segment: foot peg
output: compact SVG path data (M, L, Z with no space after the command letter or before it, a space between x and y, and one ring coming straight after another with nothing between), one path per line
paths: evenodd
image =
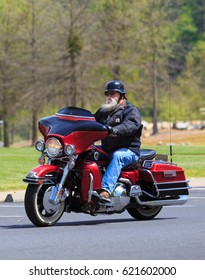
M92 191L92 195L91 198L93 201L93 202L97 204L98 203L109 203L111 202L110 199L105 197L100 194L99 195L97 191Z
M100 200L98 201L105 203L110 203L110 199L105 197L101 195L99 195Z

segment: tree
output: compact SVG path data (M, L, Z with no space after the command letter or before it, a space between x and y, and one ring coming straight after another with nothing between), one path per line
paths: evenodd
M79 97L83 98L79 89L82 87L83 81L83 73L86 69L84 62L83 56L85 52L84 49L84 35L85 31L88 26L88 22L86 22L85 17L87 12L89 1L84 1L80 2L71 0L62 0L58 2L56 8L58 9L57 28L57 34L56 38L58 43L58 47L56 50L56 56L58 68L58 73L56 77L56 81L59 87L58 88L63 92L62 99L65 104L69 104L72 106L76 106L79 101Z
M53 113L61 106L80 106L95 110L104 97L102 93L105 82L111 79L119 79L123 81L128 92L129 100L140 107L143 112L143 117L152 118L154 125L153 134L158 133L157 122L159 118L168 119L169 85L172 91L173 110L178 118L192 118L197 117L199 107L203 102L200 96L204 95L204 59L202 47L204 39L204 1L198 0L107 0L82 0L78 1L70 0L1 0L0 7L1 16L0 21L0 119L4 119L4 138L5 146L9 146L11 139L11 134L26 137L31 134L33 144L37 136L37 120L42 115ZM185 105L182 110L179 104L179 100ZM196 102L192 102L194 96Z
M25 49L22 55L21 68L23 69L22 76L27 85L22 95L23 108L29 110L31 118L32 144L33 146L37 138L38 131L37 128L37 122L39 114L47 102L52 100L52 90L56 73L57 71L53 73L55 62L50 54L52 51L53 42L50 40L44 40L52 28L52 20L48 18L48 13L52 11L51 2L50 0L29 0L27 7L27 16L24 23L25 23L23 31L25 35L24 42L25 40Z
M20 39L20 28L22 24L22 13L24 6L24 1L19 1L18 4L13 0L5 0L0 2L0 10L1 14L0 21L1 26L0 33L0 81L1 105L2 103L1 110L2 117L4 124L4 146L8 148L10 144L9 135L9 124L13 118L14 121L16 110L15 106L18 101L19 97L19 93L18 78L19 73L18 69L19 63L18 57L19 51L22 47L22 42Z
M135 42L136 38L135 33L135 23L137 18L136 1L130 0L101 0L97 2L93 1L93 5L91 6L92 22L91 28L87 30L89 39L89 47L92 52L92 56L90 56L91 74L94 78L92 82L92 87L91 91L95 94L99 92L99 97L93 103L93 107L97 108L99 105L99 99L101 102L104 98L103 93L105 83L110 80L115 79L119 79L123 81L127 90L129 91L129 99L131 100L134 94L134 90L136 82L132 80L136 78L135 64L136 50ZM132 101L136 103L136 99Z
M168 15L168 10L170 2L169 0L161 0L157 1L153 0L149 1L145 0L140 3L139 7L141 15L141 20L138 26L138 47L140 51L141 57L141 70L143 73L143 78L148 78L150 83L147 83L146 89L151 92L152 102L152 113L153 131L153 135L158 133L158 128L157 124L158 120L158 97L160 89L159 84L165 90L168 79L167 80L168 73L167 69L168 59L171 54L171 28L170 19ZM148 101L151 95L147 94Z
M205 56L205 43L201 40L186 57L186 68L181 75L177 78L177 82L175 88L176 93L178 94L177 98L176 103L180 104L180 107L178 104L178 118L189 120L193 120L200 119L200 108L205 106L204 97L205 99L205 62L204 64ZM181 102L178 102L180 98Z

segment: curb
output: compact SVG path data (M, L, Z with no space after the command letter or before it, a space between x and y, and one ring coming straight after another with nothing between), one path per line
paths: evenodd
M25 190L21 190L19 191L9 191L1 192L0 190L0 202L24 202ZM193 178L187 179L189 182L190 187L195 188L199 187L200 188L205 188L205 177L203 178Z
M203 178L192 178L186 179L189 181L189 185L192 187L200 187L205 188L205 177L201 177Z
M22 202L24 201L25 191L26 190L22 190L18 191L6 191L0 192L0 202Z

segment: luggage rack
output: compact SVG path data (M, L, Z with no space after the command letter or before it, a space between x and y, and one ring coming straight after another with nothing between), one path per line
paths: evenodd
M161 195L166 195L166 192L168 192L168 194L176 195L180 194L187 195L188 193L188 189L190 189L189 182L188 180L176 181L158 182L156 182L154 177L152 173L149 169L144 168L140 168L140 171L145 172L150 176L151 180L152 181L148 181L151 182L155 188L156 192L156 198L160 196ZM152 166L154 163L153 161L150 161L149 160L149 165L152 162ZM146 162L144 162L144 163L146 166ZM146 194L149 195L149 194L147 192ZM153 195L150 195L151 196L153 197ZM149 168L151 168L150 166Z

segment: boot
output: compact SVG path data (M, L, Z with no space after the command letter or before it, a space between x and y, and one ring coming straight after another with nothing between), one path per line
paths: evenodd
M110 198L109 200L110 196L110 195L107 191L103 190L101 191L99 197L100 195L100 200L103 202L110 202Z

